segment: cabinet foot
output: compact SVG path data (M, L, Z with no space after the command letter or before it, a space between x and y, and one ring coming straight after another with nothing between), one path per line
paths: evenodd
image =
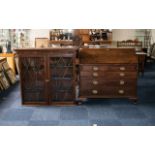
M82 105L82 101L80 101L79 100L78 105Z
M137 105L139 103L137 101L139 100L136 98L129 98L133 103L133 104Z
M84 104L82 103L87 101L87 98L78 98L76 102L77 106L78 105Z

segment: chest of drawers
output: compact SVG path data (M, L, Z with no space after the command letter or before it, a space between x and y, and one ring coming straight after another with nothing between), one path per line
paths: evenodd
M82 49L79 54L80 59L79 74L79 84L80 88L79 95L80 98L127 98L135 100L137 99L137 61L137 57L135 53L134 49L117 48L117 49L113 48L111 49Z

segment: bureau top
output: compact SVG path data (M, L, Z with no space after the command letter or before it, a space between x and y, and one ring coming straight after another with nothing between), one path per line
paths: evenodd
M138 63L138 58L137 56L134 48L98 48L94 49L84 48L82 49L80 49L79 56L80 64L101 64L105 63L114 64L119 64L123 63L128 64L134 64Z

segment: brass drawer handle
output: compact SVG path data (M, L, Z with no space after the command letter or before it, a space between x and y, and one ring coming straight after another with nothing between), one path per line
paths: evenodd
M98 85L98 81L95 81L94 79L93 83L94 85Z
M47 79L46 78L45 82L49 82L51 80Z
M125 67L120 67L120 70L123 71L125 70Z
M93 67L94 72L95 71L98 71L100 69L97 67Z
M94 72L93 75L94 77L98 77L98 73Z
M124 94L124 90L119 90L118 93L120 94Z
M93 95L94 94L98 94L98 91L96 90L92 90Z
M121 78L122 77L125 76L125 73L120 73Z
M124 85L125 83L125 81L124 80L120 80L120 85Z

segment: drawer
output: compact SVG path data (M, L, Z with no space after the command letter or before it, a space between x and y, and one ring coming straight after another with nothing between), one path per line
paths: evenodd
M92 78L90 79L94 78L98 78L111 79L117 79L115 78L119 79L121 78L130 79L137 78L137 72L130 72L124 71L114 72L104 71L106 72L97 71L93 72L95 71L91 72L93 71L81 71L80 73L80 77L83 78Z
M97 79L87 79L84 78L80 79L80 86L86 88L103 87L101 86L107 87L111 87L120 86L125 87L132 86L136 86L136 80L121 79L121 78L118 80L105 80L101 78Z
M114 86L116 87L104 87L88 89L89 88L85 89L87 88L80 88L80 96L85 96L100 97L100 96L107 97L121 97L125 96L123 97L128 96L136 96L136 87L123 87L125 88L118 87Z
M115 72L120 71L136 71L138 69L137 66L138 65L130 65L123 64L119 65L90 65L80 66L80 71L117 71Z

